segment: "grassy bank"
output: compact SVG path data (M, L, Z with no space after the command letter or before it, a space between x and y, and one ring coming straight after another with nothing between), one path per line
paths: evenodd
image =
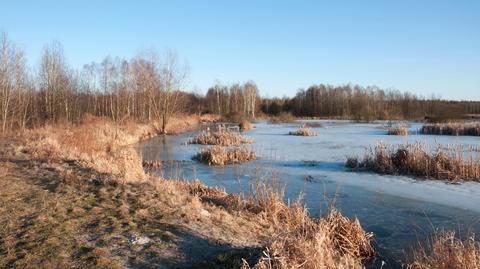
M453 181L480 181L480 160L474 156L472 152L469 153L469 149L458 146L451 146L446 148L440 145L433 148L425 144L418 143L394 146L379 143L375 147L371 148L367 151L362 159L355 157L348 157L346 164L347 167L353 169L367 170L383 174L408 175L430 179L437 179Z

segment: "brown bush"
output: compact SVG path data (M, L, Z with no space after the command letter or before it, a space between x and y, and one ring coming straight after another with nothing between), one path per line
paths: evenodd
M448 123L446 124L429 124L423 125L420 131L423 134L443 135L464 136L480 136L480 123Z
M316 136L317 134L309 128L302 127L302 128L297 129L299 130L289 132L289 135L302 136Z
M222 131L214 132L206 131L200 133L187 143L193 144L212 145L229 146L233 145L250 144L253 142L250 138L240 135L231 131Z
M413 253L413 260L408 266L409 269L468 269L480 269L480 246L479 242L475 241L475 234L469 234L466 240L463 241L459 239L453 231L442 231L437 233L425 244L421 244Z
M193 158L197 160L208 164L214 166L221 166L225 165L230 164L240 163L257 159L256 155L254 151L250 149L240 147L228 148L220 146L213 146L202 150Z
M480 181L480 161L471 153L469 149L461 146L453 146L445 147L438 145L432 150L427 144L418 143L396 146L389 146L379 143L373 148L369 149L361 161L356 157L348 157L346 164L347 167L357 169L364 169L385 174L392 174L411 175L431 179L439 179L455 181L463 180L468 181ZM469 156L465 158L465 151Z

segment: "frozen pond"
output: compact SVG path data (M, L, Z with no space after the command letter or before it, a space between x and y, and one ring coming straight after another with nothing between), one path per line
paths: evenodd
M314 128L319 135L314 137L302 137L285 135L294 130L301 124L269 124L264 122L256 123L255 128L246 133L255 141L250 147L255 149L261 159L245 164L215 168L192 161L192 157L202 146L185 144L195 133L190 133L178 136L160 136L140 143L137 147L144 160L171 160L172 164L164 168L162 172L166 177L175 176L190 179L198 178L207 185L224 187L228 192L248 192L250 184L255 180L257 174L263 175L273 172L279 176L286 187L286 199L296 199L300 192L304 192L304 200L312 215L316 217L325 212L327 203L334 199L336 207L349 217L358 217L365 230L374 232L376 241L382 255L388 259L389 263L404 256L402 252L432 231L432 227L444 227L462 232L472 230L480 235L480 183L465 183L458 185L447 184L441 181L426 181L400 176L386 176L363 172L359 173L350 171L344 167L346 156L357 155L362 157L364 150L380 141L391 144L411 143L418 141L433 144L461 144L467 146L480 147L480 138L425 135L416 134L421 124L410 123L410 136L388 136L382 123L363 124L344 121L320 121L324 128ZM399 268L398 264L390 264L387 268Z

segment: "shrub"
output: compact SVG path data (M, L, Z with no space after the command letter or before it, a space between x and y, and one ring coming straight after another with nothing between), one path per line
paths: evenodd
M257 159L255 152L252 150L247 148L237 147L228 149L228 148L220 146L213 146L202 150L193 158L197 160L208 164L212 166L223 166L223 165L239 163Z

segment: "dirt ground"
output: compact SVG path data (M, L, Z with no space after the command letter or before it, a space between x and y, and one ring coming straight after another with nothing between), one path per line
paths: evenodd
M37 162L26 159L7 157L3 155L0 161L0 268L232 268L241 266L241 256L254 259L259 255L259 240L254 233L241 241L234 239L241 237L237 233L245 233L251 228L246 225L243 231L241 221L238 227L224 227L226 223L220 223L207 212L205 219L200 215L188 216L180 210L176 210L176 205L164 203L161 194L148 184L129 184L123 185L104 183L107 176L77 165L75 161L53 164ZM1 146L4 147L13 141L2 141Z

